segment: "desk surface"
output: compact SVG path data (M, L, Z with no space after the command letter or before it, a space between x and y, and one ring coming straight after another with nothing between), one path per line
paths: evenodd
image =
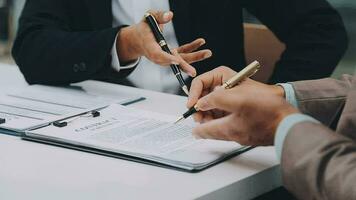
M257 148L197 174L193 174L166 169L108 157L25 141L17 137L0 134L0 199L34 199L38 200L57 199L83 199L87 200L96 199L180 199L249 199L269 191L281 185L278 163L275 155L274 148L270 147ZM94 81L88 81L80 84L86 89L103 94L115 95L122 91L147 97L147 100L131 105L132 107L174 115L185 110L186 99L183 97L144 90ZM0 64L0 89L4 90L10 86L25 86L25 82L17 67Z

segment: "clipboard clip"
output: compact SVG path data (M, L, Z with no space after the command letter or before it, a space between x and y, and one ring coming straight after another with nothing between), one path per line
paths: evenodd
M90 117L95 118L100 116L100 113L101 112L93 110L95 111L91 111L82 115L77 116L67 121L57 121L52 123L53 126L60 128L66 127L69 124L81 118L88 118Z

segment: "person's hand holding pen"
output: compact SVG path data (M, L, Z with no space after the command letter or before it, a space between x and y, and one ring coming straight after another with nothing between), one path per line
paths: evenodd
M233 76L236 72L226 67L219 67L219 68L199 76L194 79L191 87L187 107L190 108L195 105L200 111L194 115L194 120L200 123L193 131L194 135L199 138L235 141L243 145L257 146L260 145L269 145L273 144L274 133L280 121L286 116L298 111L290 105L284 100L284 91L282 87L273 85L266 85L250 79L246 79L238 85L231 89L225 90L220 89L215 90L216 87L221 85L227 80Z
M209 50L201 50L197 51L201 46L205 44L205 40L201 38L172 50L173 56L163 51L155 39L150 28L143 18L140 23L130 26L121 29L117 42L117 50L120 61L128 63L138 59L139 57L144 56L155 63L164 66L168 66L172 64L180 65L181 69L189 75L195 78L196 74L196 69L189 64L206 59L212 56L212 52ZM173 18L173 12L153 11L149 11L156 19L161 29L163 29L164 24L170 23Z

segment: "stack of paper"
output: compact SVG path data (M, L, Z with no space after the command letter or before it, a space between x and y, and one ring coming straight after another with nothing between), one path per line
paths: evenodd
M193 123L173 124L175 117L144 111L132 109L118 105L113 105L101 110L101 117L93 118L83 117L72 122L65 127L59 128L54 126L50 126L36 130L26 132L27 139L29 139L52 143L83 150L87 150L108 155L122 157L128 157L132 160L155 163L190 171L198 171L223 160L230 156L247 149L234 142L229 142L210 140L197 140L192 135Z
M0 118L6 119L6 123L0 124L0 128L20 132L28 129L46 125L54 121L64 119L76 115L107 106L116 103L126 103L130 101L134 101L138 99L138 97L128 96L123 96L123 98L106 98L86 93L84 90L66 88L36 85L32 86L29 86L18 92L14 93L0 94Z

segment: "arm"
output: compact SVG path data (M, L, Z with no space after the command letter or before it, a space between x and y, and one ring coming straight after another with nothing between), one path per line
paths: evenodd
M116 65L115 71L111 65L112 57L112 48L116 46L118 60L122 64L126 64L136 60L141 56L145 56L151 61L163 66L168 66L171 64L179 64L182 70L195 77L196 71L190 64L199 61L203 60L211 56L211 50L205 50L195 51L205 42L202 38L190 43L179 47L173 51L175 55L171 55L163 51L155 40L153 35L147 24L143 21L127 27L110 28L99 30L92 30L90 23L84 23L80 29L71 26L74 20L86 20L80 18L76 19L76 15L73 15L69 9L70 1L63 0L59 0L55 2L43 0L28 0L26 4L20 19L19 31L12 51L14 59L30 84L67 84L95 78L105 79L110 74L114 74L119 78L129 75L133 68L122 70L118 73L119 69ZM172 20L173 16L173 12L152 11L161 27ZM80 16L84 18L89 16Z
M347 35L341 18L337 12L324 0L292 0L288 1L282 0L263 1L253 0L245 0L244 5L248 11L255 15L260 21L273 31L276 36L286 45L286 49L279 60L276 64L274 73L270 81L272 83L285 82L299 80L307 80L327 77L331 74L347 48Z
M302 114L283 99L279 92L275 93L272 86L261 85L249 79L243 81L240 85L228 90L212 90L216 85L220 85L222 80L226 80L234 74L231 70L221 68L197 77L193 82L189 97L188 106L196 105L200 112L209 112L208 117L200 116L198 121L204 122L194 128L193 133L200 138L234 141L244 145L252 146L271 145L275 144L278 156L282 155L282 166L284 182L288 189L301 199L356 199L356 192L354 182L356 178L356 143L351 138L347 138L330 130L311 117ZM347 117L344 121L348 123L348 130L351 131L354 123L353 109L349 107Z
M324 124L329 126L338 116L337 116L342 110L345 103L346 96L352 87L353 82L356 82L356 78L348 75L344 75L340 80L331 79L331 78L316 80L306 81L302 81L291 83L295 91L295 95L298 102L298 108L301 112L309 115L319 120Z
M355 183L356 177L356 143L350 139L334 132L322 125L310 122L304 122L296 125L290 130L284 141L282 159L282 167L284 183L288 190L295 194L299 199L356 199Z
M20 21L19 30L13 49L13 56L16 62L25 76L26 80L31 84L41 83L44 84L65 84L82 81L112 71L110 65L111 58L110 53L113 43L120 28L110 28L98 31L92 31L72 32L70 26L69 17L66 13L66 2L62 0L58 1L34 0L30 0L26 2Z

